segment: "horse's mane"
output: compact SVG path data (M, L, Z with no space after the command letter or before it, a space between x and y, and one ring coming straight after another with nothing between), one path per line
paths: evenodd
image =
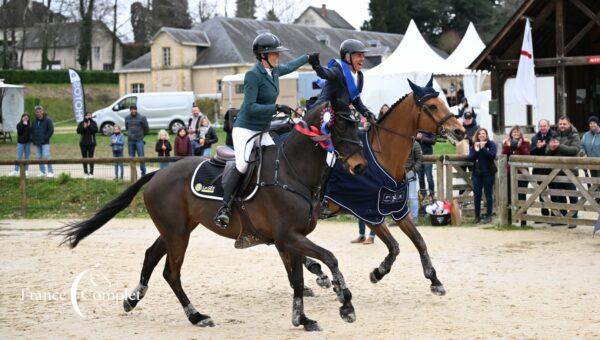
M388 114L392 112L403 100L409 96L412 92L409 92L403 96L394 103L392 105L387 112L379 117L378 116L377 124L380 124L384 119L384 118L388 116Z

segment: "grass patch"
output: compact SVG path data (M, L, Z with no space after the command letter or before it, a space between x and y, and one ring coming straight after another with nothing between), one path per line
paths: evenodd
M104 205L124 191L130 184L129 182L104 180L88 180L71 178L68 174L63 173L54 179L27 179L27 187L28 207L26 216L20 216L20 194L18 178L0 177L0 219L17 218L85 218L90 217ZM117 215L117 217L148 217L142 198L142 190L135 198L132 205Z
M433 147L433 154L435 155L439 155L456 154L456 148L453 144L443 141L445 142L437 142Z
M529 226L523 226L523 227L515 225L509 224L511 225L505 225L495 224L490 226L484 227L484 229L500 231L518 231L533 230L536 228Z

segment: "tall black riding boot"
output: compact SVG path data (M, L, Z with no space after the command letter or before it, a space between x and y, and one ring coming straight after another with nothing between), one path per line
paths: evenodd
M230 171L224 174L222 181L224 193L223 196L223 206L219 210L214 220L216 224L220 227L224 229L228 227L230 221L231 207L237 192L240 180L243 176L243 174L239 172L235 166Z

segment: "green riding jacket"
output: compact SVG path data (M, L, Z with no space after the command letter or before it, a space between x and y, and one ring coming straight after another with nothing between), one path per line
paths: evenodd
M293 60L286 64L282 64L272 69L272 76L269 75L261 63L257 62L245 75L244 84L244 100L237 118L233 127L245 128L254 131L263 131L267 129L276 110L275 104L279 94L279 77L289 74L308 62L308 55L303 55Z

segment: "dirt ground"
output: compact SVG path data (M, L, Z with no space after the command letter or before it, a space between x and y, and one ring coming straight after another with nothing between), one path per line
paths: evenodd
M291 324L291 291L281 262L274 247L260 246L245 250L235 250L231 240L221 238L202 228L194 232L183 268L182 280L189 297L199 311L210 315L217 325L212 329L197 328L188 322L180 305L162 276L163 259L150 280L148 293L132 313L123 313L121 300L124 292L137 284L145 250L158 235L149 219L113 221L87 239L75 250L57 246L58 241L47 236L48 231L61 225L61 220L0 221L0 288L0 338L117 338L130 337L186 339L196 338L291 339L301 337L342 339L355 338L523 338L597 338L600 333L600 238L592 239L590 226L570 230L562 227L522 231L497 231L480 228L421 228L439 277L449 293L444 297L434 296L429 291L429 282L424 279L417 251L397 227L393 231L400 243L402 251L391 273L375 286L369 282L368 274L388 252L378 239L374 246L352 245L348 241L356 235L356 225L348 223L321 223L310 238L335 253L353 296L358 320L352 324L343 323L338 313L339 304L332 291L319 288L310 273L305 273L305 281L318 295L304 300L307 316L319 321L324 332L309 334ZM71 291L76 297L75 304L83 318L76 313L71 300Z

